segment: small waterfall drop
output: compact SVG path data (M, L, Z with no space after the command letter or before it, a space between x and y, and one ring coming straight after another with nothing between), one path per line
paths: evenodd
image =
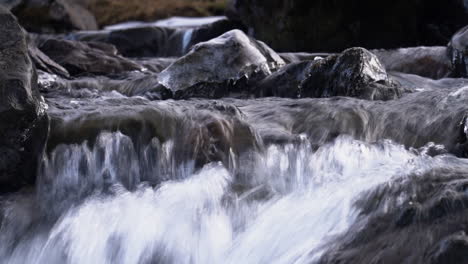
M183 164L172 164L171 142L161 144L155 140L146 148L136 147L123 133L101 133L92 147L88 142L78 145L59 145L43 163L43 174L36 194L20 198L11 197L6 203L3 224L0 231L0 258L10 263L197 263L309 263L323 255L324 246L346 230L361 216L355 203L361 194L383 184L443 165L438 159L408 151L402 146L386 141L374 144L365 143L341 136L333 142L314 150L304 136L300 142L282 145L271 145L256 159L251 159L251 181L246 185L237 183L237 176L219 163L208 164L198 171ZM18 218L30 220L18 222Z
M188 51L189 45L192 39L192 36L194 29L190 28L191 29L186 29L183 35L182 44L182 53L180 54L184 54Z

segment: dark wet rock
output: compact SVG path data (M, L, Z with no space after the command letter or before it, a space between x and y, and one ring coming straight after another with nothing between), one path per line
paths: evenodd
M464 77L464 78L468 77L468 60L467 56L468 52L467 48L468 42L468 26L461 29L455 33L448 45L448 56L450 57L455 77Z
M219 37L206 42L200 43L194 46L189 53L176 61L158 76L160 83L168 89L175 93L179 93L192 87L203 85L201 89L196 88L195 90L210 90L210 85L215 89L227 82L234 84L243 79L248 79L254 75L258 78L262 78L269 75L274 71L284 65L284 61L276 53L263 43L252 39L248 37L240 30L234 30L226 33ZM226 90L223 94L227 96Z
M13 13L17 16L20 23L30 32L50 33L65 32L73 30L97 30L97 23L93 15L76 0L22 0L20 4L18 4L12 9Z
M299 0L295 1L283 0L233 0L230 15L231 19L238 19L244 22L254 32L254 37L264 41L274 49L281 52L300 51L320 52L325 51L333 51L340 52L348 47L359 46L367 48L390 48L409 47L423 45L431 46L438 45L446 45L454 32L466 24L468 17L464 1L458 0L451 0L443 2L432 0L423 1L415 0L400 0L384 3L368 0L351 1L341 0L337 1Z
M0 192L14 190L24 185L34 182L38 160L39 160L47 137L48 129L48 118L45 112L46 106L37 89L37 75L33 64L28 55L27 34L17 22L16 18L0 6L0 116L0 168Z
M255 85L265 78L267 75L263 68L253 65L244 69L236 76L223 81L203 81L181 90L177 90L174 94L174 99L204 98L209 99L219 99L224 97L239 98L248 98L253 97L255 89Z
M450 59L447 53L446 47L416 47L414 48L405 48L390 50L374 50L372 51L379 59L385 67L387 71L395 71L404 73L413 74L434 79L440 79L452 76L452 67Z
M83 32L70 35L70 39L89 41L96 41L108 43L116 46L118 52L127 57L179 57L186 54L190 49L191 46L217 37L228 31L235 29L242 28L239 24L226 19L222 19L213 23L194 28L178 28L146 26L107 31Z
M33 61L37 69L53 74L56 74L60 76L68 78L70 75L67 70L60 65L58 64L40 50L37 47L35 41L31 40L28 43L29 55Z
M298 97L319 97L346 96L374 100L383 100L394 99L400 96L402 92L398 85L393 82L376 56L364 49L360 48L353 48L345 51L341 54L337 55L332 55L326 58L291 64L263 80L258 87L258 94L261 96L276 96L297 98Z
M157 74L153 74L159 70L157 64L160 59L138 59L134 61L144 65L155 66L155 69L140 73L122 74L96 78L79 78L69 81L61 79L55 82L54 87L62 87L54 90L69 91L87 89L101 91L115 91L128 96L134 96L138 95L153 99L165 99L169 98L186 99L195 97L208 98L218 98L230 96L249 96L251 84L255 83L269 75L274 71L284 65L283 60L273 51L264 44L247 37L242 31L234 30L212 40L198 44L192 48L188 54L176 60L168 59L163 66L168 68ZM73 68L62 63L73 74L79 73ZM60 58L56 58L53 54L49 55L61 64ZM51 53L58 49L51 47ZM100 61L90 66L96 67ZM156 62L156 65L151 65L151 61ZM72 62L77 62L77 60L68 59ZM63 41L67 44L71 41ZM87 70L81 72L91 72Z
M38 45L40 50L50 57L53 60L65 68L71 75L86 74L114 74L127 71L142 70L141 66L133 62L118 55L115 47L109 44L94 42L84 42L55 39L51 38L43 41Z
M300 97L300 88L305 80L309 77L312 65L317 62L313 61L304 61L289 64L280 69L280 70L269 76L260 82L256 90L256 95L259 97L268 97L272 96L283 97L296 98Z

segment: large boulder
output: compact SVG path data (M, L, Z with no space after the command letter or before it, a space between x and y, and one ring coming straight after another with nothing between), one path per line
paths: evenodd
M389 77L385 69L376 56L370 52L362 48L351 48L338 55L331 55L322 59L317 58L313 61L305 61L291 64L261 81L257 88L256 92L258 96L276 96L296 98L299 97L320 97L343 96L354 97L372 100L382 100L395 99L401 94L401 90L397 84Z
M314 0L233 0L229 13L231 18L240 20L250 27L255 37L265 42L277 51L341 51L349 47L360 46L367 48L394 48L424 45L445 45L456 30L467 24L468 19L467 10L463 0L449 0L445 1L429 0L400 0L383 2L372 0L359 0L355 1L341 0L332 1Z
M42 152L47 137L48 125L48 118L46 112L46 106L37 88L37 77L35 69L28 55L28 46L25 32L11 13L0 6L0 135L0 187L0 191L10 191L34 181L38 160Z
M8 7L12 8L12 12L17 16L20 22L28 31L35 32L47 33L65 32L73 30L97 30L98 28L95 17L77 0L24 0L20 1L16 1L15 5L10 4Z
M39 49L56 62L67 70L71 75L84 74L114 74L129 71L140 70L143 68L140 65L118 55L117 50L114 46L108 44L96 42L86 42L63 40L50 38L39 44Z
M229 95L229 85L234 83L242 79L248 78L254 75L263 78L284 65L285 64L279 55L263 43L250 38L239 30L232 30L215 39L195 45L189 53L176 61L159 75L159 82L165 87L176 94L189 94L191 97L199 95L205 97L204 95L214 95L209 97L220 97ZM223 91L215 92L218 89L223 89Z

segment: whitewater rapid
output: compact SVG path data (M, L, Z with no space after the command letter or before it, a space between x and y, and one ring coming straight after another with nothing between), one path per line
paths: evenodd
M84 144L59 145L44 159L37 189L13 195L1 201L4 216L0 231L0 258L5 263L136 263L312 263L321 257L325 249L334 243L337 238L359 220L365 222L366 214L361 214L356 201L378 186L384 185L440 167L449 167L452 160L461 161L448 155L433 157L388 141L369 144L343 136L314 150L304 135L299 143L271 145L249 160L226 169L221 163L211 163L198 170L191 164L175 164L172 155L171 142L160 143L155 140L145 149L135 147L130 139L122 133L101 133L94 145ZM237 169L244 166L250 169L248 176L238 176ZM385 205L385 198L378 202Z

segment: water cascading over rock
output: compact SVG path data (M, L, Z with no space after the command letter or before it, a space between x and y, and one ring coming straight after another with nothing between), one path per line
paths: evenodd
M200 264L213 263L465 263L467 247L468 111L468 81L460 77L461 60L451 60L463 53L463 30L456 34L448 47L415 47L386 50L370 50L356 47L333 53L278 52L252 36L262 35L260 31L243 32L238 24L225 18L187 19L176 18L158 22L135 22L113 25L101 30L26 35L13 16L3 9L0 13L1 32L0 65L0 130L0 262L12 264L115 263L119 264L174 263ZM353 33L365 37L369 28L364 27ZM339 44L332 39L316 45ZM253 2L266 5L282 1ZM435 31L448 32L443 24ZM277 47L288 43L276 42L271 45ZM195 23L173 26L182 21ZM42 28L50 32L49 23ZM268 16L270 23L279 22Z

